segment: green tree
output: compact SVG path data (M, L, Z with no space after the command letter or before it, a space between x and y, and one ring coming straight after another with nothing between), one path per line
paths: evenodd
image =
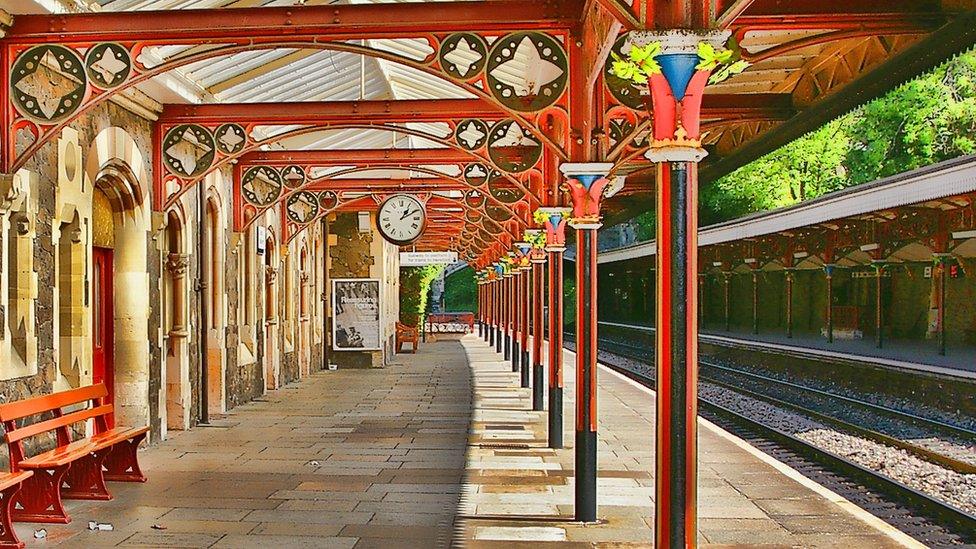
M477 308L476 298L477 294L477 287L474 270L470 267L466 267L453 273L446 277L444 287L444 304L446 312L475 312Z
M976 52L971 51L867 104L853 115L848 131L852 142L846 160L852 184L867 182L963 155L976 153Z
M972 50L834 121L703 187L700 194L700 223L704 225L730 220L751 213L786 206L846 187L867 182L959 156L976 153L976 50Z
M845 129L849 117L843 117L731 173L704 187L700 196L702 224L709 224L735 218L752 212L772 209L788 205L824 194L844 187L847 180L847 174L844 165L845 156L850 147L850 140Z
M400 267L400 321L411 326L420 326L426 314L428 296L431 284L440 274L444 270L444 265L430 265L422 267Z

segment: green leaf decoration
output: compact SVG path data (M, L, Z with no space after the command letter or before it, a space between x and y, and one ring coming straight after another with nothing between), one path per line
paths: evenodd
M721 65L728 63L731 59L733 54L732 50L726 49L716 50L710 43L704 42L700 42L698 46L698 54L700 61L696 68L698 70L712 70Z
M735 74L738 74L744 71L750 64L746 61L740 59L733 63L725 66L712 74L709 79L709 84L715 84L723 81Z
M661 73L661 68L654 58L661 54L661 46L659 42L653 42L643 46L632 45L626 59L612 51L611 73L620 78L638 84L646 84L649 77Z

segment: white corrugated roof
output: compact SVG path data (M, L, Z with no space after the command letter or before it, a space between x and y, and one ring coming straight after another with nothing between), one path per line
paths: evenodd
M245 52L190 64L177 70L178 75L200 91L195 98L186 93L160 93L173 76L161 77L140 87L144 92L166 102L264 102L345 101L363 99L420 99L471 98L472 94L444 80L407 66L352 53L323 50L283 48ZM413 148L441 147L438 143L412 136L396 135L385 131L340 130L317 132L285 139L276 146L288 149L365 148L380 147ZM386 0L133 0L99 0L103 11L121 11L257 7L261 6L318 5L337 3L386 3ZM431 53L431 46L422 39L383 39L366 41L367 46L421 61ZM174 46L153 47L149 53L160 60L201 50L206 46ZM441 136L447 135L446 124L409 124L410 128ZM295 126L269 128L267 135L293 130Z

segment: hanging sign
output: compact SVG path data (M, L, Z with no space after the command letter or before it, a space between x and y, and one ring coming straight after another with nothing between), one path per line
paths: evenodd
M452 264L458 261L458 256L457 252L450 251L446 252L400 252L400 266L405 267L422 266L438 264Z
M333 320L332 324L333 350L340 351L368 351L381 349L380 306L380 281L376 279L332 279L332 302Z

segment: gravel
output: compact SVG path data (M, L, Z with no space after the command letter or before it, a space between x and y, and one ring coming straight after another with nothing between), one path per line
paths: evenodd
M820 448L841 456L951 504L972 514L976 514L976 474L961 474L923 460L904 450L846 434L805 416L778 408L764 402L703 382L699 386L699 396L771 427L795 436Z

